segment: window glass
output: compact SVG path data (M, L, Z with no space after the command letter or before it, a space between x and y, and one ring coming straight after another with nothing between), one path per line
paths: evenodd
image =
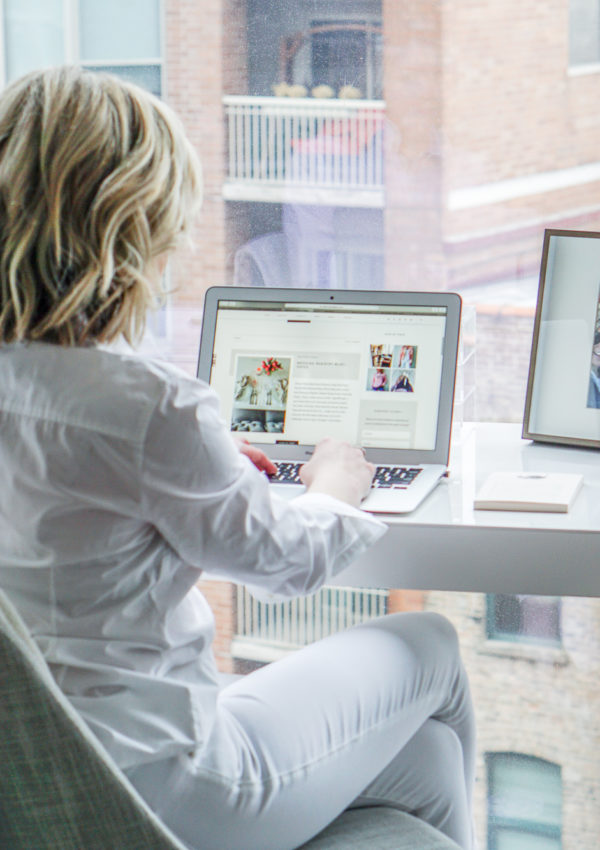
M560 643L560 598L553 597L501 594L491 594L487 600L487 632L489 637L499 639L541 643Z
M342 21L323 20L312 22L308 32L311 43L311 89L318 86L325 86L331 88L331 95L346 91L356 97L370 98L381 96L377 83L381 80L379 43L381 35L368 21Z
M600 62L600 5L599 0L569 0L569 61L573 65L596 63Z
M4 0L5 62L9 78L41 65L70 60L113 71L161 93L163 43L169 100L182 117L203 162L207 189L194 252L182 252L172 266L172 298L151 324L146 349L195 375L204 290L214 284L392 289L446 289L460 292L470 321L471 370L459 396L473 399L470 418L514 423L522 420L543 231L546 226L600 230L600 186L594 176L600 148L600 127L594 115L600 92L600 74L573 74L574 66L600 61L598 0L560 0L559 4L514 4L447 2L400 3L395 0L249 0L208 5L194 0L106 0ZM217 660L223 673L265 663L314 639L383 612L428 610L446 614L458 630L477 710L480 746L475 814L481 846L489 850L557 850L561 847L557 769L579 779L565 786L563 804L573 847L595 847L599 830L600 771L588 745L599 737L598 713L588 707L599 671L600 601L413 591L329 590L297 603L256 603L245 591L206 579L202 585L217 618ZM493 657L481 649L488 638L560 641L571 663L549 664L531 658ZM548 768L502 762L486 774L485 751L528 749L557 763ZM492 824L486 848L486 777L490 783ZM541 791L527 811L518 807L532 789ZM334 90L319 98L311 90L319 83ZM331 23L349 25L347 29L311 31Z
M161 77L161 69L159 65L102 65L87 66L93 69L115 74L127 81L134 83L147 89L157 96L161 95L162 88Z
M63 0L4 0L5 71L7 80L12 80L33 69L58 64L63 61L65 47L64 40Z
M128 0L124 3L120 0L79 0L80 54L83 61L117 62L137 60L159 59L161 53L160 42L160 0Z
M530 820L553 826L561 826L561 772L559 766L548 761L514 753L490 754L490 813L495 817Z
M488 830L491 850L499 848L531 850L553 850L561 847L562 805L562 783L560 766L545 760L517 753L489 753L487 758L488 768Z
M329 85L336 94L343 85L358 85L359 91L364 92L366 58L366 33L362 30L351 30L343 28L343 23L314 22L312 26L312 55L311 59L312 85Z

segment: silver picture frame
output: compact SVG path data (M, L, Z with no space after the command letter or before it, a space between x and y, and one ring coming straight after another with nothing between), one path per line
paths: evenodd
M535 441L600 449L600 232L546 229L544 235L538 292L532 340L522 431L523 438Z

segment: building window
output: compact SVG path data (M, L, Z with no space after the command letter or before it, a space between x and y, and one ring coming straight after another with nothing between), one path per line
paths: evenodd
M600 0L569 0L569 62L571 66L594 64L600 63Z
M488 784L488 850L562 850L562 783L560 766L545 760L517 753L488 753L486 757Z
M487 599L487 635L488 639L560 645L561 641L560 616L560 597L499 594L488 594Z
M355 88L362 97L373 98L381 98L381 32L367 21L355 21L351 22L323 20L311 22L311 63L312 85L327 85L336 93L348 86Z
M2 0L2 15L4 46L4 81L8 82L34 69L65 63L77 63L89 68L108 71L145 87L157 95L162 94L161 0L130 0L125 4L117 0L109 0L99 3L94 0Z
M148 89L158 96L162 91L160 0L128 0L127 4L119 0L103 0L102 4L94 0L79 0L79 32L80 60L85 66L111 72ZM144 26L140 26L140 21L144 21Z
M65 52L65 30L62 0L3 0L4 71L5 81L10 81L36 68L63 63Z

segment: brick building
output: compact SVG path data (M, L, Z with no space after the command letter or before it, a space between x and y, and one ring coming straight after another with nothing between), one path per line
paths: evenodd
M370 0L295 3L292 8L267 0L212 0L199 4L190 0L165 1L165 96L181 114L205 164L205 203L194 252L172 263L173 309L186 310L171 345L190 371L196 364L181 324L188 324L192 340L205 287L233 281L236 252L270 236L275 254L309 252L319 237L323 243L311 270L293 269L287 282L309 285L364 285L365 278L390 288L453 288L477 306L477 417L484 419L521 419L542 236L545 226L594 230L600 222L598 148L600 129L592 108L600 83L594 64L573 63L569 58L568 0L556 0L542 9L532 1L516 4L514 15L504 3L474 4L428 0L401 3ZM368 103L377 106L384 117L380 176L357 181L297 180L289 169L275 180L248 165L240 177L238 160L251 157L234 133L234 108L223 103L227 97L241 101L237 111L261 112L254 125L246 123L243 133L255 133L259 121L274 122L272 100L286 117L319 107L318 115L334 113L340 99L272 98L272 88L281 78L281 51L287 37L306 34L325 19L336 22L359 20L382 31L371 54L380 86ZM314 72L303 45L289 71L289 81L309 88ZM498 363L497 330L505 340L513 338L520 357L506 376ZM237 282L253 283L252 270L241 268ZM365 248L357 258L357 231Z
M184 273L179 297L194 301L208 283L231 280L234 252L250 237L279 223L282 203L306 196L287 185L276 195L267 195L270 181L253 178L234 187L227 161L228 144L223 96L228 95L256 98L269 96L281 77L280 52L285 36L309 32L315 20L359 20L380 25L381 91L376 93L385 106L384 183L380 202L387 287L453 288L495 280L516 280L537 273L542 229L547 225L594 229L600 221L600 174L596 165L600 126L591 107L599 93L600 79L585 66L569 64L568 0L555 0L542 8L533 1L514 3L514 15L505 3L473 4L435 0L372 2L296 3L294 14L284 4L267 0L206 0L201 4L186 0L165 2L166 97L182 115L204 161L206 181L206 201L197 255ZM321 206L357 205L351 189L334 191L320 185L318 195ZM296 62L291 77L310 85L306 63Z
M491 813L501 811L515 828L535 828L526 821L535 821L539 810L552 810L552 796L531 794L533 781L543 788L543 777L528 775L519 781L518 774L510 776L519 799L498 801L502 787L494 788L492 770L494 754L508 753L560 767L560 799L555 801L556 810L539 829L540 847L561 847L567 850L592 850L598 845L599 823L597 800L600 794L600 773L597 755L600 738L600 726L597 720L600 697L597 684L599 672L600 608L596 600L564 599L560 600L560 640L542 640L533 636L490 635L489 600L478 594L429 593L424 607L447 615L459 628L463 653L470 678L477 718L479 750L475 804L479 836L485 837ZM499 846L512 847L511 838Z

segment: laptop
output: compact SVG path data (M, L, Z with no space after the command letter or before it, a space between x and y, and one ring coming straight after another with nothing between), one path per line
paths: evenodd
M220 398L221 411L232 431L242 432L247 440L262 449L279 468L271 483L281 495L291 498L305 490L298 477L299 467L309 459L317 442L328 435L361 446L377 470L373 485L361 508L376 513L409 513L422 502L448 470L461 306L460 295L447 293L231 287L209 288L205 297L197 376L210 384Z

